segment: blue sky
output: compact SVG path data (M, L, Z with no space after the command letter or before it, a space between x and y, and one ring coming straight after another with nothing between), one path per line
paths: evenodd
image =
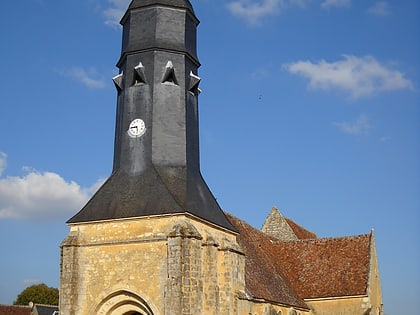
M198 33L198 52L201 63L200 128L201 167L203 175L222 208L260 228L272 206L277 206L282 213L322 237L364 234L374 228L380 267L385 311L387 315L413 314L418 311L418 293L420 289L420 117L420 4L418 0L383 1L324 0L191 0L200 22ZM28 285L42 282L55 287L59 287L59 245L69 230L64 222L78 211L108 175L112 168L116 94L111 79L119 71L115 66L120 54L121 32L118 22L129 0L24 0L20 1L3 1L0 13L0 62L2 73L0 80L0 304L12 303L18 293Z

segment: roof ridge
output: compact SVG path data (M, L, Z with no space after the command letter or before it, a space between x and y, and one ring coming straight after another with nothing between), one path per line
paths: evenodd
M300 224L297 223L292 219L288 217L284 216L284 218L287 223L291 228L299 240L300 239L313 239L318 238L317 234L315 232L311 231L304 227Z
M275 243L278 239L263 232L259 229L253 226L249 223L243 219L240 218L228 212L223 210L224 214L228 217L229 221L230 221L229 217L233 217L232 218L237 220L243 224L244 224L250 227L268 239L273 243Z
M39 303L34 303L35 306L39 306L54 307L58 307L58 305L43 304Z
M304 239L290 240L288 241L275 239L273 243L290 243L309 242L314 242L312 243L320 242L324 242L330 240L335 240L354 239L364 237L369 237L373 234L370 233L366 234L352 235L333 237L325 237L319 238L321 237L309 239Z

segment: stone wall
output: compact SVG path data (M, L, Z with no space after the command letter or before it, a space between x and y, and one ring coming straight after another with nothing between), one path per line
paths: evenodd
M290 307L252 298L245 289L245 255L236 240L236 234L205 222L192 216L180 215L167 215L71 225L69 234L63 242L61 248L60 315L122 315L136 312L146 315L278 315L381 315L381 292L373 236L371 251L371 270L367 296L306 300L312 310L294 309Z
M374 234L373 229L371 233L370 256L370 265L369 280L368 291L369 299L369 303L372 309L371 315L383 315L382 295L380 278L376 248Z
M243 315L314 315L311 310L296 309L292 307L284 305L280 305L272 304L267 301L261 301L249 300L244 297L242 297L239 302L240 304L240 310L238 314Z
M244 260L233 233L205 223L193 217L181 215L131 219L71 225L69 234L62 244L62 254L60 296L60 310L62 315L113 314L117 315L133 311L143 314L179 315L210 314L237 314L235 291L244 291Z
M313 310L315 315L371 315L371 307L369 303L369 298L366 296L356 296L354 297L339 297L327 299L308 300L306 301L310 306Z

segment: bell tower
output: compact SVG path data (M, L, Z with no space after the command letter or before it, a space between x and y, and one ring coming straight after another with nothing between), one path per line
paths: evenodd
M120 73L113 78L117 93L117 103L113 170L109 178L80 211L67 221L71 231L61 244L60 295L60 315L123 315L236 314L235 293L244 290L244 279L240 272L244 267L243 255L236 241L237 232L219 206L201 175L199 158L198 97L200 92L198 71L199 64L196 48L196 29L199 22L188 0L132 0L121 22L123 29L121 56L117 64Z
M113 80L118 92L113 171L111 176L80 212L70 219L68 223L75 223L104 220L178 213L187 213L225 228L234 229L224 215L201 175L199 161L198 98L200 79L197 74L199 63L196 51L196 28L199 22L188 0L133 0L121 22L123 26L122 54L118 62L119 74Z

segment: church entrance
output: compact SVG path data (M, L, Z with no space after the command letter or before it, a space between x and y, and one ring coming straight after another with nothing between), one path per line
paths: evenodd
M96 307L95 314L102 315L155 315L151 308L145 300L139 296L131 292L125 291L119 291L115 292L107 297Z

